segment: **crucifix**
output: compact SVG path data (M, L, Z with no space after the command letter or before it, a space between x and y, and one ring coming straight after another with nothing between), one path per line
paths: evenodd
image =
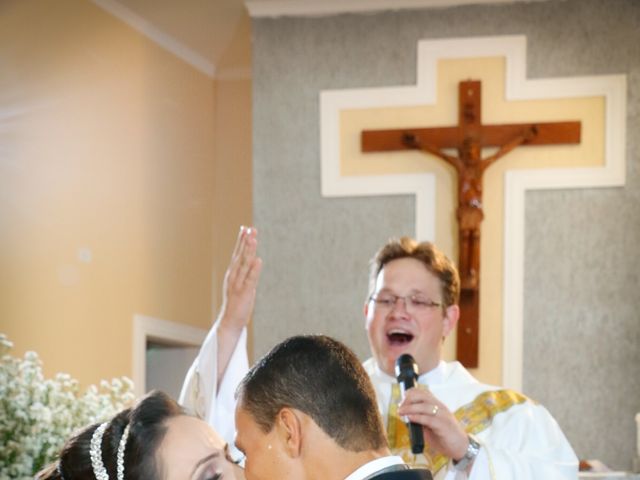
M458 178L458 204L456 213L459 229L459 236L460 310L456 350L457 359L467 367L474 368L478 366L480 273L480 253L481 223L484 217L482 201L482 178L486 169L500 158L521 145L539 145L580 144L581 124L577 121L496 125L483 125L481 121L481 81L460 81L459 88L459 102L458 125L451 127L394 129L390 130L364 130L361 136L361 147L363 152L377 152L403 150L418 150L436 156L454 167ZM483 158L481 150L486 147L498 148L493 153ZM445 149L457 149L457 155L446 154Z

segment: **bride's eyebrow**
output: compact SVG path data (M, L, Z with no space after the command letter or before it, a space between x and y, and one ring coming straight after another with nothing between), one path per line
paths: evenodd
M199 460L194 467L190 475L190 479L194 475L197 469L202 465L215 458L220 456L220 453L221 452L217 451Z

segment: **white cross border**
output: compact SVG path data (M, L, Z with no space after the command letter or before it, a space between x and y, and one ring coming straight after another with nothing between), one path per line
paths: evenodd
M622 186L625 182L626 164L626 75L612 75L528 80L526 76L526 36L496 36L424 40L418 41L417 58L417 82L415 86L398 86L360 89L326 90L320 92L320 150L322 195L328 197L415 194L415 225L416 237L421 240L433 240L435 236L435 177L428 173L341 177L340 172L340 111L345 109L429 105L436 104L437 61L444 58L467 58L489 56L502 56L506 57L505 87L507 100L543 99L600 96L605 97L605 151L604 166L586 168L512 170L505 173L504 214L503 330L502 385L522 391L523 353L524 248L524 231L525 191L532 190Z

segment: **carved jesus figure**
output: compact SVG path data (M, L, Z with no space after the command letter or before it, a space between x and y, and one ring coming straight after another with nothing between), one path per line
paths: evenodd
M484 171L497 160L521 144L532 139L537 133L537 126L532 126L503 145L493 154L485 158L481 156L481 142L473 135L467 135L458 149L459 156L448 155L438 148L424 141L414 134L405 134L402 141L407 147L417 149L437 156L452 165L456 170L458 178L458 201L457 216L460 234L459 245L459 269L462 289L477 290L479 285L480 241L480 226L484 217L482 201L482 179Z

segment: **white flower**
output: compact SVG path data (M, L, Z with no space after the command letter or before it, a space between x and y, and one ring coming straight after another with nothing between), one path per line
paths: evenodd
M59 373L52 379L44 379L41 362L36 352L27 352L21 360L8 354L13 345L4 334L0 334L0 438L4 439L0 453L0 480L11 479L31 479L36 472L53 460L66 439L77 429L93 423L105 420L124 408L130 406L134 399L133 384L128 378L115 379L110 382L102 381L100 389L92 385L82 395L77 381L67 374Z

